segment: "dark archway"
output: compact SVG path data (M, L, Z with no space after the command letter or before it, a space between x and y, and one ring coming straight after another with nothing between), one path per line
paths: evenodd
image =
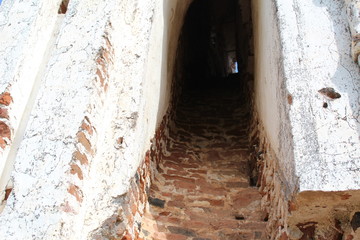
M149 194L150 216L143 224L145 236L156 239L159 235L168 240L173 239L265 239L266 217L260 208L261 193L251 185L249 161L249 94L252 78L251 60L252 56L251 14L249 1L223 0L195 0L190 6L186 15L178 45L172 95L172 107L169 120L164 125L165 130L156 147L162 146L158 164ZM250 222L257 226L250 229L246 223Z
M217 0L195 0L190 6L186 15L180 39L178 52L182 59L178 59L178 71L182 71L182 79L184 87L204 87L213 84L225 84L230 80L238 80L240 86L244 82L244 76L253 70L248 68L249 56L252 60L253 52L251 48L252 36L250 6L250 2L242 4L235 0L227 0L223 1Z

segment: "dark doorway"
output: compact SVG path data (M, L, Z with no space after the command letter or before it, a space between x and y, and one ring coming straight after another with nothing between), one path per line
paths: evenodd
M239 85L241 85L241 79L248 71L247 67L248 57L252 55L250 47L251 39L251 18L245 19L243 15L250 16L249 9L242 9L243 6L234 0L195 0L190 6L185 19L179 46L180 55L182 59L178 59L180 65L178 69L183 72L182 77L183 82L185 88L203 87L211 85L227 84L231 81L237 80Z
M251 26L250 1L222 0L195 0L188 9L179 41L172 99L171 119L166 126L161 143L166 143L166 153L160 157L150 192L150 219L145 220L143 226L145 236L155 239L162 234L164 239L265 239L266 220L260 206L261 195L258 189L251 187L249 157L249 95L252 77L251 61L252 57L251 42ZM249 221L257 227L248 228ZM153 231L153 225L158 229Z

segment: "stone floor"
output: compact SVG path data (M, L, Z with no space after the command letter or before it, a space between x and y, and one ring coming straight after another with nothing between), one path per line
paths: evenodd
M170 139L168 139L169 153L162 161L151 188L149 202L142 226L142 238L148 240L218 240L265 239L266 216L259 208L261 196L256 188L249 186L248 169L248 162L249 155L247 135L247 113L239 95L239 89L231 85L227 87L212 86L207 89L194 90L183 97L176 114L175 126L170 129Z

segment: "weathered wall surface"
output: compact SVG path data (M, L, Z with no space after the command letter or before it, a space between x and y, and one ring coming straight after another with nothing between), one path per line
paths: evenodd
M299 190L314 190L331 191L355 189L359 189L360 185L358 177L360 150L359 131L360 127L359 122L359 92L360 86L358 65L352 61L348 45L351 41L348 25L345 6L344 2L322 1L314 1L308 2L294 1L294 4L279 2L279 18L289 20L281 26L281 31L283 42L284 64L287 88L293 99L293 104L290 110L290 114L295 144L294 148L296 160L296 173L299 178ZM328 100L317 92L324 87L330 87L342 95L340 99ZM324 107L324 101L329 107ZM291 19L296 19L292 23Z
M29 111L32 107L37 89L33 86L38 86L41 81L40 76L45 67L44 59L46 59L50 43L56 30L58 16L57 11L60 1L56 1L38 2L34 1L26 2L19 2L5 1L0 7L0 52L3 57L0 65L1 121L0 178L0 199L3 199L3 190L6 185L11 167L16 154L16 150L22 137L26 124L22 124L28 119Z
M259 151L259 159L261 174L260 183L268 202L263 205L270 210L270 231L276 233L273 238L305 239L315 237L322 239L336 239L341 236L352 237L355 233L349 226L355 211L358 211L359 181L359 159L360 155L359 122L359 67L352 59L350 45L351 37L346 9L348 5L341 1L285 1L279 0L274 2L253 1L253 12L255 35L255 115L259 121L258 128L260 132L262 147ZM279 217L286 220L279 223L278 229L272 227ZM331 94L322 94L318 91L324 88ZM340 96L340 98L333 99L331 95ZM317 210L321 206L321 211Z
M289 107L282 64L282 44L279 34L279 24L276 9L276 3L272 2L254 1L252 7L253 11L254 33L255 63L254 104L254 108L258 115L257 116L274 151L279 161L279 173L284 175L287 182L286 187L290 193L297 187L296 178L294 172L294 159L292 151L292 142L290 122L287 116Z
M345 234L354 234L349 226L353 214L355 209L359 210L358 200L360 187L359 176L360 141L359 136L360 122L359 67L352 59L350 48L351 39L346 12L346 4L342 1L314 1L278 1L279 18L281 23L280 29L283 48L285 77L287 89L292 96L293 102L290 108L289 116L291 122L294 146L295 173L299 180L299 193L296 201L302 202L302 206L293 211L290 220L293 230L296 221L302 224L296 227L304 234L305 229L309 227L303 216L308 216L307 222L313 221L315 236L332 239L329 235L330 231L329 225L334 227ZM333 88L342 98L330 99L318 93L321 88ZM318 212L317 217L307 214L306 210ZM308 190L316 197L306 198L309 194ZM318 206L323 206L327 203L322 211L318 211ZM296 238L296 232L292 231L291 236ZM317 207L308 205L309 201ZM287 19L286 23L280 19ZM329 192L331 191L345 191L343 192Z
M180 78L182 72L175 70L176 49L184 17L191 0L164 1L112 1L100 2L72 0L65 15L58 15L59 1L4 1L0 7L0 52L3 59L0 63L0 198L6 206L0 216L0 239L23 239L31 235L33 239L81 239L96 238L100 228L118 221L119 206L135 200L136 208L132 209L129 227L121 233L136 236L136 225L143 211L145 195L135 195L147 186L149 178L149 168L145 155L156 129L169 107L173 75ZM310 1L292 0L263 1L255 0L252 4L254 28L255 55L254 115L259 122L257 127L261 138L258 146L261 177L259 181L264 194L263 205L269 212L269 230L274 238L288 235L295 239L300 238L311 221L319 236L330 226L341 229L345 234L354 235L348 222L358 209L360 156L359 123L359 66L353 62L349 42L353 42L353 57L356 61L356 19L349 19L353 24L349 31L347 19L353 14L348 1L314 0ZM317 92L325 87L334 89L342 98L331 100ZM308 213L330 199L335 201L316 217ZM331 219L319 229L325 216Z
M10 92L12 99L6 94L2 96L4 108L11 108L9 112L12 135L16 132L33 87L33 107L24 121L23 132L16 147L6 146L1 162L4 166L8 152L14 151L11 161L6 161L7 166L1 180L4 188L11 173L11 193L0 216L0 239L23 239L29 235L33 239L87 239L97 236L98 228L104 225L118 211L125 194L133 199L135 192L133 182L137 175L149 171L143 162L156 128L169 107L171 82L177 42L183 20L189 1L112 1L100 2L71 0L65 15L57 23L60 1L51 3L35 3L31 2L11 3L7 0L1 7L1 50L6 59L0 66L2 92ZM43 58L47 48L36 48L37 44L44 47L52 38L54 42L47 58ZM134 213L134 218L142 213L141 197L136 199L140 204ZM59 27L59 33L54 35L52 25ZM5 143L11 143L12 138L5 136ZM128 229L130 236L135 233Z

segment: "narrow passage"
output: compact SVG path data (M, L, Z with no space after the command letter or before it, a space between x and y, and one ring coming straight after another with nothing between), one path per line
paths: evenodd
M249 186L249 171L248 166L249 148L247 128L248 124L248 115L247 104L241 98L242 94L237 82L225 78L221 84L208 84L206 88L197 88L184 92L176 111L175 121L169 129L171 138L166 139L168 147L168 154L161 160L159 168L151 187L149 202L142 226L142 237L147 240L218 240L265 239L266 216L260 209L261 196L256 188Z

